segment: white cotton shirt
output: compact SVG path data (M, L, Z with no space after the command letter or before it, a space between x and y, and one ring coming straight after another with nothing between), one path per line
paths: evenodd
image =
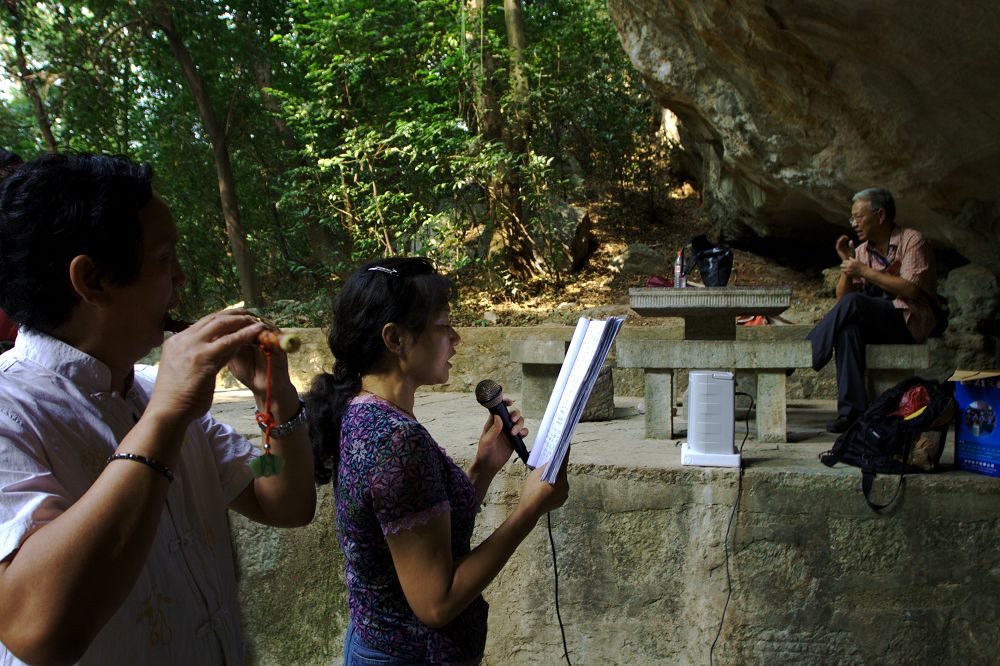
M110 664L191 665L242 664L244 660L237 599L236 570L226 508L253 480L248 464L255 452L248 441L207 414L190 424L150 553L128 598L96 637L79 664L105 666ZM156 373L149 367L136 365L135 380L125 397L110 389L110 370L101 362L68 345L38 332L21 330L14 349L0 356L0 561L9 558L32 533L59 516L88 490L104 468L106 459L135 424L148 403ZM0 666L23 664L0 644ZM116 465L141 464L131 461L115 461Z

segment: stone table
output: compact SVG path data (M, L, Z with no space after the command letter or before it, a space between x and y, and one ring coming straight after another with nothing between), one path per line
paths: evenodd
M629 305L639 315L655 317L682 317L685 323L684 338L688 340L734 340L736 335L736 318L740 315L779 315L790 306L791 287L716 287L712 288L633 288L629 290Z
M634 288L629 291L630 305L639 315L684 318L684 340L667 341L655 345L618 341L618 367L641 367L645 373L646 417L646 436L652 438L671 438L675 436L673 408L676 403L673 373L679 368L750 370L755 373L757 386L757 432L759 441L785 441L787 428L785 409L786 368L806 367L809 360L805 343L784 343L736 341L736 317L740 315L777 315L789 308L791 293L790 287L721 287L717 288Z

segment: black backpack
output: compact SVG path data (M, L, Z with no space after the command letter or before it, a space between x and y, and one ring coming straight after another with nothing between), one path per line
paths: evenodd
M713 244L704 234L694 237L691 241L692 252L703 283L707 287L722 287L727 284L733 267L733 250L724 243Z
M821 462L829 467L841 462L862 468L862 488L866 503L876 513L892 505L902 488L904 475L908 473L922 473L930 470L910 464L914 445L923 434L936 433L937 449L932 455L931 468L936 467L944 447L945 435L955 415L955 405L950 385L917 377L911 377L884 392L849 429L838 437L832 449L820 455ZM901 400L908 390L922 384L928 391L930 402L923 411L909 419L889 413L897 410ZM885 505L872 502L871 492L875 477L880 474L900 474L899 484L892 498Z

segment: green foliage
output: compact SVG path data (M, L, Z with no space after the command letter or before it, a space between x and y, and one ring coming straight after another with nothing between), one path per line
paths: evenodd
M532 84L531 113L533 119L532 146L538 152L558 158L555 168L562 176L582 175L586 181L599 184L631 181L626 172L639 146L648 141L651 124L651 98L626 62L617 33L609 17L604 3L590 0L565 0L527 13L529 54L528 65ZM574 174L572 160L579 164L579 172ZM603 178L593 180L596 174L603 174Z
M414 2L395 0L378 3L327 0L326 2L292 2L294 32L282 36L279 43L293 46L288 55L297 58L312 88L300 97L286 97L286 107L299 135L304 136L314 165L312 177L287 179L282 206L314 202L333 231L350 238L350 263L364 257L411 252L425 246L420 236L449 210L449 183L456 179L448 156L463 152L468 134L455 117L453 95L456 76L453 3L441 1Z
M530 90L526 109L516 105L508 86L508 62L502 3L490 3L480 25L455 0L174 0L168 4L225 129L245 228L265 296L290 323L310 320L305 309L323 309L328 291L361 260L384 254L423 252L450 269L479 265L516 290L516 281L493 264L494 233L503 202L490 198L491 187L512 173L519 174L521 199L539 266L555 275L565 233L553 202L580 200L609 189L653 182L662 176L651 167L660 157L651 148L651 100L629 67L603 1L523 2L527 44L524 63ZM151 21L153 0L70 2L18 2L25 12L19 24L31 69L60 149L124 153L155 166L158 189L171 206L182 235L182 264L186 275L185 314L193 316L238 300L238 279L222 220L218 180L211 147L185 77L163 34ZM0 142L29 158L44 150L33 107L13 79L0 110ZM482 136L475 92L486 80L485 53L495 56L495 84L508 133L502 138ZM513 149L510 135L514 111L528 119L523 152ZM6 12L0 55L8 66L14 57L10 17Z

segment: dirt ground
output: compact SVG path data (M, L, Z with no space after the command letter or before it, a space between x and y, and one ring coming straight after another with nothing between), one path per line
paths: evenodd
M494 325L518 326L554 322L565 323L595 308L603 315L627 310L628 288L644 286L649 277L648 273L628 273L617 269L614 260L621 257L631 243L641 242L669 256L698 234L714 235L696 193L686 184L674 189L652 219L629 215L622 206L609 201L595 203L589 207L598 247L580 272L565 276L560 280L540 279L506 285L503 289L485 287L475 272L469 271L458 275L459 298L452 311L453 320L460 325L485 325L495 315ZM813 324L830 305L823 291L823 281L819 268L806 271L781 264L767 257L734 248L734 268L728 285L753 286L792 286L792 307L785 316L794 323ZM629 323L636 325L656 323L636 317ZM665 266L663 275L669 279L672 266Z

